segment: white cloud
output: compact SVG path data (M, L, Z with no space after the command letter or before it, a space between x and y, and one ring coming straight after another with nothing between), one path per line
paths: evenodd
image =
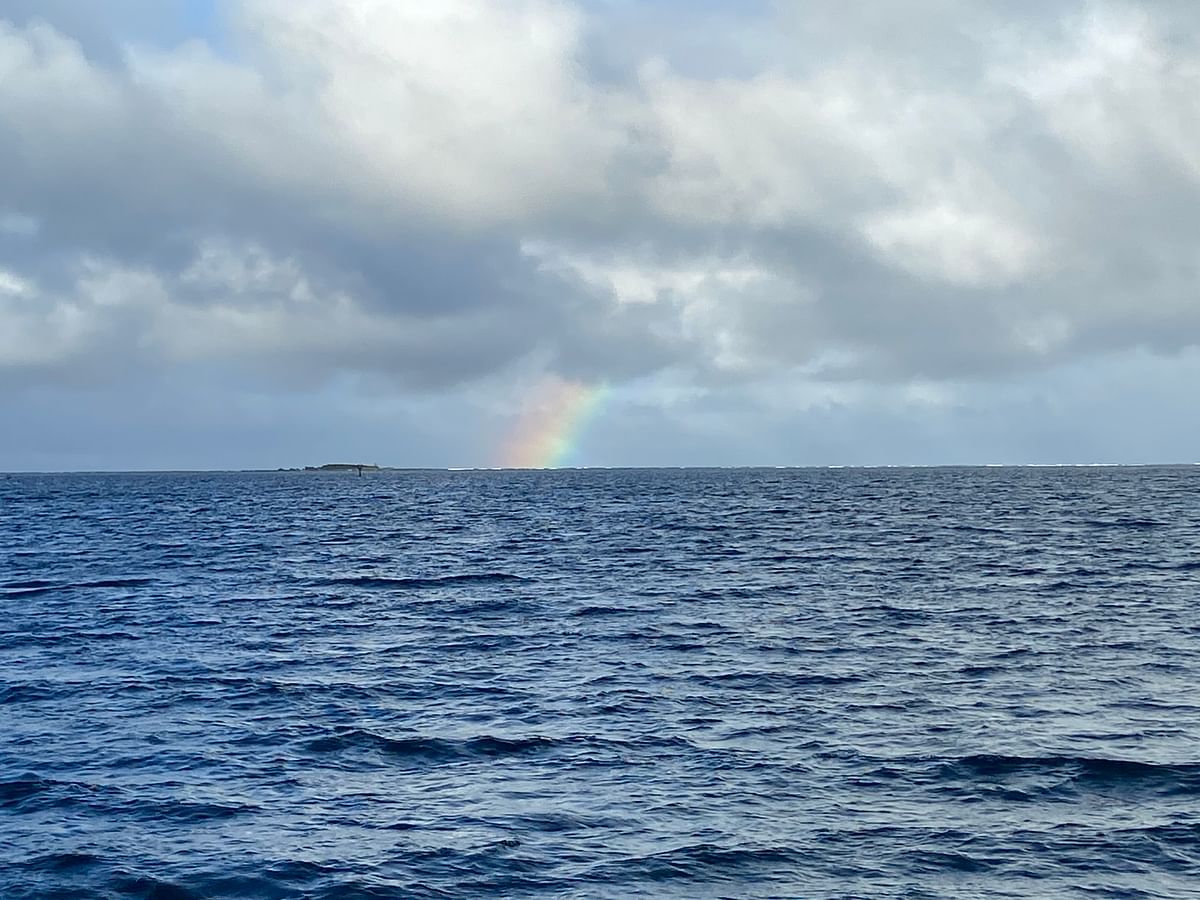
M1145 166L1178 165L1193 178L1200 177L1200 112L1192 101L1200 87L1200 61L1194 50L1170 41L1166 28L1152 15L1152 7L1089 6L1087 13L1072 17L1065 41L1035 40L1012 52L1008 61L996 64L991 77L998 82L1010 84L1026 95L1044 117L1048 126L1080 159L1106 177L1124 180L1145 175Z
M41 296L33 284L11 272L0 270L0 372L5 368L54 366L63 362L89 345L95 334L104 324L89 306L76 303L68 299Z
M584 83L576 58L582 21L578 12L566 4L536 0L483 4L459 0L434 4L349 0L344 2L252 0L243 8L244 21L257 37L270 61L269 74L303 101L312 117L310 127L324 135L344 170L328 174L363 196L416 208L431 218L447 217L465 226L537 215L566 203L603 196L607 162L622 138L619 130L607 128L603 116L604 96Z
M31 289L27 281L21 278L12 272L0 268L0 296L15 297L20 297L29 293Z
M1040 255L1038 242L1015 223L990 216L984 212L960 209L946 204L936 204L927 207L874 214L865 221L862 229L868 241L888 261L920 277L974 287L1008 284L1030 273Z

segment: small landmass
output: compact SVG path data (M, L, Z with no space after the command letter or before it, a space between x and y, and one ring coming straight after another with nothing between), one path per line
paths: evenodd
M349 463L329 463L318 466L305 466L303 471L310 472L353 472L360 476L366 471L374 472L380 470L380 466L373 464Z

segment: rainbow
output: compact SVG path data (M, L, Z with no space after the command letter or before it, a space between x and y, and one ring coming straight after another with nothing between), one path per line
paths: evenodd
M506 441L501 458L501 466L507 468L551 468L563 465L575 450L582 430L592 414L598 409L608 390L605 385L590 385L553 378L547 380L530 396L519 419Z

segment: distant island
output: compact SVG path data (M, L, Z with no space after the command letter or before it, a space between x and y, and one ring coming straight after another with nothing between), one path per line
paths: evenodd
M366 471L380 471L380 466L373 464L347 463L328 463L320 466L305 466L303 471L312 472L355 472L360 476Z

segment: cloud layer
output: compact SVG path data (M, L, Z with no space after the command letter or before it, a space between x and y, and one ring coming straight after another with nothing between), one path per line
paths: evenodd
M544 374L623 386L667 417L688 397L779 415L753 398L785 396L790 409L902 399L905 410L979 387L1004 391L1033 375L1122 358L1181 358L1200 342L1200 190L1200 15L1191 4L1051 3L988 7L924 0L892 13L878 4L815 3L705 8L538 1L420 3L377 0L239 0L188 40L153 38L146 5L118 4L107 21L65 4L0 3L0 393L120 386L215 368L259 389L318 392L341 380L386 385L417 403L440 392L504 417L513 391Z

